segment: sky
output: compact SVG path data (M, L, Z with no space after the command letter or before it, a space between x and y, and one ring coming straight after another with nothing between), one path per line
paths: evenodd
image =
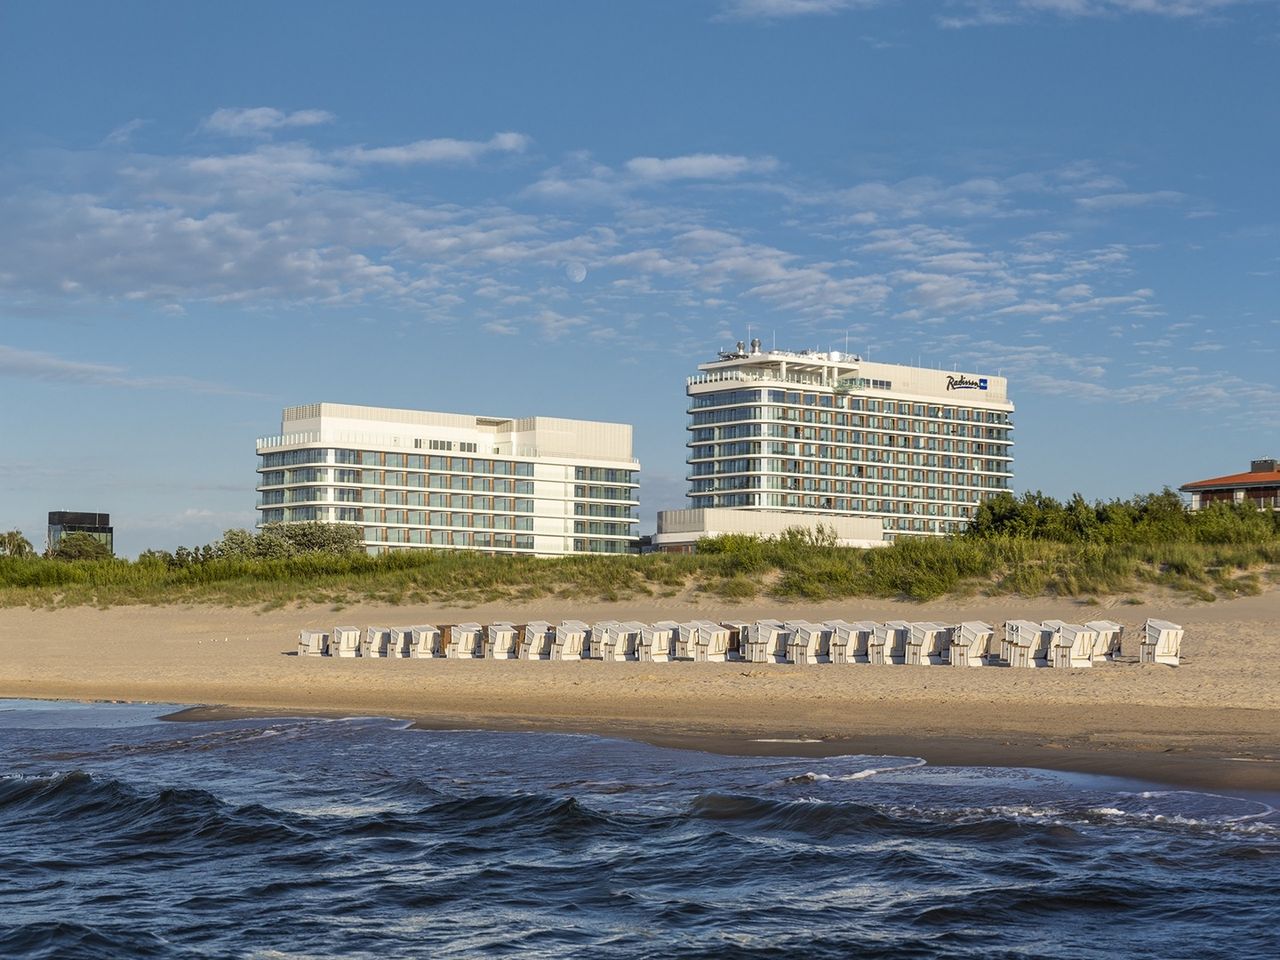
M717 0L187 3L0 3L0 530L17 528L42 547L49 509L110 512L119 554L207 542L254 521L255 438L278 433L283 406L324 401L508 416L540 415L632 422L641 463L642 532L652 531L654 510L685 506L685 379L720 349L753 335L781 348L847 349L873 359L1006 376L1015 406L1015 490L1111 499L1246 469L1251 458L1280 454L1280 386L1280 2L1266 0Z

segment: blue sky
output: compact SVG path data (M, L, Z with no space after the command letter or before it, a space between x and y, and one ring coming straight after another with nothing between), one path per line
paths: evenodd
M1280 5L1273 0L739 0L617 2L86 4L51 1L0 10L0 501L0 529L19 528L41 544L48 509L109 510L121 553L204 541L253 522L254 438L277 432L281 406L322 400L516 416L534 414L632 421L643 469L644 530L656 509L684 505L684 377L749 330L782 347L849 347L877 359L1005 374L1017 407L1015 488L1108 499L1245 468L1250 457L1278 453L1280 310Z

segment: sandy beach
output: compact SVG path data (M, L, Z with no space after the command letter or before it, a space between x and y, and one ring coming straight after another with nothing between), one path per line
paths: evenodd
M589 732L727 753L912 755L937 763L1029 766L1118 775L1209 788L1280 790L1280 591L1209 604L1163 597L1138 604L1085 605L1057 598L982 598L921 604L870 601L812 604L729 604L710 598L649 599L608 604L558 600L461 608L406 606L255 610L173 606L0 611L0 697L122 700L202 705L179 715L188 719L259 714L382 715L411 719L425 726ZM294 657L298 629L351 625L580 619L805 618L941 620L1114 619L1136 629L1149 615L1174 620L1187 628L1182 667L1116 663L1069 671L728 664L319 659Z

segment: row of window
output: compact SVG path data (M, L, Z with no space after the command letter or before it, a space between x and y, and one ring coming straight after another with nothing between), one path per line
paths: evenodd
M737 452L746 446L751 454L760 454L764 450L771 454L793 457L804 457L852 461L881 459L885 448L967 454L974 454L1011 458L1010 445L981 441L896 438L890 434L874 445L863 443L859 447L819 445L824 441L818 438L808 438L815 442L769 441L748 444L740 443L714 445L710 444L692 445L687 462L730 459L739 459L731 451ZM868 435L869 440L877 435Z
M766 507L772 509L790 509L816 512L831 511L837 514L909 516L955 518L963 521L971 518L975 507L967 504L933 504L894 500L828 498L812 496L773 494L739 493L713 496L701 496L693 499L693 507L698 508L735 507Z
M414 446L418 449L426 448L435 451L453 451L455 447L455 441L432 439L425 441L421 439L414 439ZM461 452L478 452L478 445L474 442L459 441L456 448Z
M844 396L836 394L769 390L766 397L761 390L728 390L691 395L691 407L699 409L711 406L754 404L766 401L771 404L784 404L795 407L810 407L922 417L944 420L973 420L981 422L1006 424L1011 422L1008 412L937 404ZM859 382L879 389L891 389L891 381L865 380Z
M890 485L886 483L819 479L770 476L747 475L712 478L691 478L689 492L691 496L720 491L751 490L806 490L841 493L876 492L874 488L879 487L879 492L889 492ZM966 494L976 496L983 490L1008 490L1008 478L958 473L941 475L952 478L941 482L953 488L951 497L944 496L940 499L964 499Z
M363 508L358 519L363 523L392 524L400 525L508 530L533 530L533 517L457 512L430 512L410 510L377 508Z
M692 430L710 425L748 421L758 421L797 424L811 424L842 427L861 427L943 435L1007 437L1009 426L975 417L971 424L967 418L956 422L912 419L901 417L875 416L807 410L793 410L771 406L741 406L709 410L694 410L689 416L688 427Z
M620 484L636 484L638 472L624 469L589 467L575 467L575 480L599 483Z
M492 533L475 531L406 529L365 526L364 531L364 542L371 547L402 545L447 546L480 550L534 550L534 537L528 534Z
M521 476L533 476L534 466L533 462L466 457L456 457L375 451L366 451L336 448L308 448L299 450L265 453L260 455L260 468L267 469L307 464L330 464L381 467L398 470L424 470Z
M690 477L722 476L739 473L772 473L784 478L793 478L806 476L874 478L904 477L907 467L919 468L912 472L919 477L922 468L934 468L927 472L932 477L937 469L1012 475L1007 461L945 455L899 454L895 457L886 453L882 458L865 465L826 460L808 460L802 461L767 459L763 461L757 460L699 461L691 464Z

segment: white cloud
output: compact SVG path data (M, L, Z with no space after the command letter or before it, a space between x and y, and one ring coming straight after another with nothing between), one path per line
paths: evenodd
M103 145L120 146L126 144L132 139L133 134L146 125L149 121L139 118L135 118L114 128L103 140Z
M879 5L880 0L725 0L720 15L721 19L766 20L775 20L817 15L830 15L854 9L861 9Z
M20 379L55 383L134 388L167 389L206 394L248 395L242 391L218 384L179 376L139 376L130 374L125 368L114 365L70 360L44 352L24 350L0 344L0 378Z
M633 158L626 163L625 168L628 173L641 181L665 181L699 179L728 179L749 173L770 173L778 167L776 159L769 157L752 158L743 156L716 154L693 154L668 158L644 157Z
M938 22L941 27L956 28L1013 24L1040 14L1068 18L1094 18L1130 15L1149 15L1173 18L1202 18L1219 14L1229 8L1260 1L1256 0L934 0L934 6L939 8ZM804 17L832 15L882 6L884 0L723 0L717 20L749 20L771 22Z
M1077 197L1074 202L1083 209L1091 211L1105 211L1157 205L1177 204L1187 198L1182 192L1168 190L1145 192L1122 192L1103 194L1090 197Z
M336 119L332 113L317 109L309 109L287 112L271 107L250 108L220 108L202 122L202 128L212 133L230 136L263 136L280 129L310 127L329 123Z
M374 148L358 147L342 152L344 158L355 164L384 164L404 166L419 164L450 163L473 163L486 154L497 153L523 153L533 141L525 134L513 132L496 133L488 141L475 141L446 138L426 139L403 145Z

